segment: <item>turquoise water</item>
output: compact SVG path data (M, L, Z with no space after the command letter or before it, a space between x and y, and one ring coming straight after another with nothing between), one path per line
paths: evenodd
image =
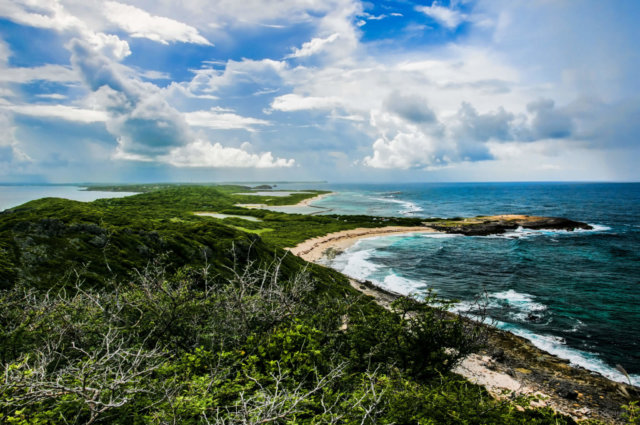
M477 313L479 300L497 326L527 338L539 347L579 365L620 381L627 379L614 368L619 363L630 373L635 384L640 385L640 184L616 184L520 183L512 184L329 185L338 194L315 203L336 213L365 214L385 216L444 217L484 215L511 213L566 217L592 224L594 231L526 231L521 229L499 236L473 237L419 234L376 238L363 240L331 262L331 266L351 276L369 280L394 291L419 296L430 289L443 297L461 300L455 309L470 314Z

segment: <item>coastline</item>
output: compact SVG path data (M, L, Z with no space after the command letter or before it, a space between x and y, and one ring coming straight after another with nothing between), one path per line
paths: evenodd
M290 205L284 205L289 208L304 207L308 207L317 208L321 210L327 210L326 208L313 206L311 203L335 194L335 192L331 192L329 193L321 194L313 197L304 199L296 204ZM265 204L261 204L257 203L253 204L239 204L241 203L233 205L235 206L250 209L268 209L272 207L272 206ZM317 214L313 213L309 215Z
M322 199L335 194L335 192L331 192L329 193L321 194L314 197L308 198L303 200L292 206L299 207L309 207L311 203Z
M361 239L382 236L388 236L398 234L421 233L435 233L436 230L423 226L408 227L398 226L387 226L389 227L371 228L360 228L332 233L319 237L309 239L289 249L290 252L310 262L316 262L324 257L326 251L331 249L336 250L344 250L351 246Z
M534 346L529 340L485 324L488 328L489 339L486 348L465 358L453 371L473 383L483 386L493 396L499 399L516 396L531 397L530 407L549 407L576 420L596 419L609 423L624 423L621 406L629 402L640 395L639 388L613 381L599 374L575 365L570 365L568 360L560 358ZM288 250L307 261L317 263L328 254L343 251L362 239L383 236L416 233L441 233L429 227L410 227L391 226L378 228L362 228L332 233L320 237L309 239ZM386 290L371 283L349 278L352 287L369 297L388 310L393 300L403 295Z

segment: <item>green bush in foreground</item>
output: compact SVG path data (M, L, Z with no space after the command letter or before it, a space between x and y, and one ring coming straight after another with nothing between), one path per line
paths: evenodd
M81 281L59 292L45 291L18 284L0 293L0 356L2 372L0 379L0 422L20 424L124 424L169 423L192 424L269 423L279 424L444 423L458 424L507 423L572 423L546 410L518 411L513 404L494 401L484 390L448 373L457 360L480 343L475 327L445 313L441 304L429 305L405 298L396 302L394 314L353 293L336 299L306 272L283 275L279 261L267 268L251 263L230 271L231 277L214 278L205 270L183 269L169 275L160 264L152 264L129 280L100 287L84 287Z

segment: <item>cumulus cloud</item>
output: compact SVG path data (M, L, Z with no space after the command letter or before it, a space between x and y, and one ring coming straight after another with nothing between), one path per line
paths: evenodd
M164 154L173 147L183 145L191 139L189 129L184 117L164 100L160 91L155 85L124 77L118 70L117 66L106 57L93 49L84 41L73 39L69 46L72 53L71 61L93 93L91 99L101 110L105 110L109 116L106 122L107 129L117 138L121 151L143 156L152 156Z
M172 42L176 42L192 43L206 45L211 45L211 43L199 33L197 29L184 23L169 18L158 16L154 16L143 10L137 7L113 1L107 1L104 5L104 9L105 15L110 22L127 32L133 37L145 38L165 44Z
M323 50L327 44L333 43L340 37L340 33L335 33L325 38L314 38L310 41L303 44L301 48L294 48L292 53L286 56L286 58L298 58L307 57L315 54Z
M459 11L453 9L438 5L438 2L434 1L431 6L417 6L416 10L425 14L450 29L456 29L467 17Z
M456 114L453 129L454 137L458 140L486 141L493 140L499 140L504 141L512 139L514 130L513 124L515 117L513 113L507 112L504 108L500 107L497 111L480 114L477 111L471 104L464 102Z
M160 158L163 161L175 166L182 167L204 167L227 168L261 168L292 167L296 162L292 159L274 158L271 152L267 152L259 154L253 154L249 153L245 150L231 147L225 147L218 143L213 143L201 140L197 140L184 146L172 149L168 155Z
M364 165L375 168L392 169L390 168L400 169L423 168L434 165L447 163L449 159L444 153L440 152L438 140L421 132L415 131L413 132L400 132L390 139L379 138L372 144L373 154L365 157L362 161Z
M226 110L214 109L183 114L170 105L165 98L165 93L155 85L128 77L119 72L119 67L103 55L93 50L85 43L79 40L73 40L70 44L72 55L72 63L78 70L92 93L90 100L102 110L106 111L106 129L117 138L118 146L114 155L116 159L143 161L158 161L181 167L253 167L264 168L293 166L293 160L274 158L270 152L251 154L241 149L226 147L219 144L196 139L188 124L218 129L247 128L257 125L267 125L266 121L243 117Z

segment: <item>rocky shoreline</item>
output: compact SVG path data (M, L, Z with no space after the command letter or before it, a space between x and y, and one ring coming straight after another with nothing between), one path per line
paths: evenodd
M531 397L530 407L549 407L578 421L593 419L612 424L622 424L627 423L622 416L623 410L621 406L640 398L640 388L612 381L599 374L580 367L536 347L526 339L488 325L482 325L487 327L488 340L485 348L465 359L454 371L470 381L486 388L490 394L499 399L520 396ZM381 288L368 281L350 280L352 287L373 298L377 303L386 308L390 308L392 302L402 295Z
M533 230L547 229L552 230L564 230L568 231L583 230L591 230L593 227L588 224L559 217L543 217L519 215L497 215L493 216L481 216L472 218L445 220L441 220L430 222L425 222L424 225L439 231L449 233L462 234L468 236L485 236L495 234L502 234L508 231L515 230L520 227Z

